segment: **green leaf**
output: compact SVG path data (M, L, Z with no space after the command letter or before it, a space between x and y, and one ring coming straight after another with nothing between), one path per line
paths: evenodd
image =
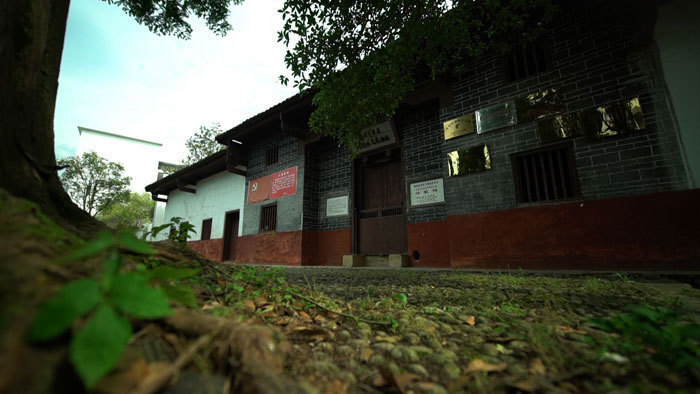
M102 286L105 291L109 291L110 288L114 279L117 275L121 266L121 256L118 251L119 250L113 249L109 254L103 263L103 271Z
M82 247L74 251L70 254L58 260L57 263L64 263L79 260L99 253L108 249L116 244L116 242L112 234L108 232L103 231L98 234L97 238L87 243Z
M148 277L140 273L131 273L117 276L114 280L109 294L109 298L117 308L126 313L139 318L157 318L170 315L172 311L168 304L168 299L161 291L147 284Z
M81 279L67 284L61 289L47 302L42 306L34 320L31 327L29 337L30 341L41 341L51 339L63 333L66 329L70 327L74 320L84 315L97 305L101 298L98 282L92 279Z
M123 248L136 253L143 254L154 254L155 252L148 243L135 237L133 233L127 232L122 232L119 237L119 245Z
M87 322L71 343L70 358L76 370L86 386L90 389L117 364L122 353L132 334L132 330L129 322L108 305L103 304Z
M401 303L401 304L406 305L408 301L407 295L404 293L396 293L398 294L394 294L394 298Z
M177 268L169 266L164 265L155 268L150 272L150 276L154 279L163 280L179 280L191 277L199 273L200 269Z
M183 286L185 285L178 286L164 285L160 288L166 296L171 300L179 303L183 305L195 308L198 308L197 299L191 286Z

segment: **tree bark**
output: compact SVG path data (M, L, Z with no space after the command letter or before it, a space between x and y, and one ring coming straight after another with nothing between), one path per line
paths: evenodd
M60 66L70 0L3 0L0 9L0 94L0 186L15 195L36 202L43 212L65 228L87 237L103 225L73 203L63 188L58 177L54 149L54 137L53 124Z

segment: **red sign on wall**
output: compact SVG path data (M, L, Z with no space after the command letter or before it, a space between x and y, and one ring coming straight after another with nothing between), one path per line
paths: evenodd
M293 167L270 175L270 198L272 199L295 194L297 189L297 167Z
M263 201L269 199L270 185L270 175L268 175L263 177L251 180L249 184L249 189L248 194L249 198L248 203L253 203Z

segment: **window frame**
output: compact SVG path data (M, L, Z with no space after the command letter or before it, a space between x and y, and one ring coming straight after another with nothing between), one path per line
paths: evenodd
M278 211L277 206L277 202L268 204L262 205L260 209L259 226L259 233L277 232L277 215ZM271 229L266 229L263 227L265 223L264 222L264 214L266 209L271 208L274 207L274 225Z
M534 149L509 154L510 158L513 177L516 202L517 206L540 205L576 201L580 200L582 196L579 177L575 161L574 145L572 141L561 143L551 144ZM535 201L524 201L522 175L519 170L518 165L518 158L523 157L530 157L547 152L553 152L556 151L564 151L566 155L566 162L568 169L572 191L572 197L541 199Z
M204 219L203 218L201 227L200 240L204 241L207 240L211 240L211 233L213 222L213 218L207 218L209 219ZM206 231L206 239L205 236L205 229L209 231ZM206 225L204 224L208 223L208 229Z
M502 56L503 81L507 83L516 83L552 70L551 52L548 43L545 39L539 39L529 43L525 47L518 46L512 47L510 51ZM542 52L544 65L544 69L532 73L528 73L524 76L520 77L516 74L512 75L510 69L510 62L516 51L518 51L526 56L523 56L524 64L527 64L527 54L532 53L534 54L538 47ZM536 54L533 58L537 59Z
M275 143L269 146L265 149L264 160L265 168L279 163L279 142L275 142Z

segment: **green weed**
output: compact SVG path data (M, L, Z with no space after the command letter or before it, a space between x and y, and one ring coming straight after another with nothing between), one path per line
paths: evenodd
M669 365L679 370L700 370L700 325L680 321L680 317L677 311L666 307L654 307L646 305L630 306L627 312L618 314L608 319L592 319L591 323L605 332L618 334L620 339L608 338L603 340L601 344L634 357L640 356L645 357L650 356L650 360L661 365Z
M56 338L68 330L78 319L85 318L85 322L72 339L70 347L70 359L85 385L90 389L115 366L132 334L132 328L127 316L147 319L164 317L171 313L168 296L183 300L189 296L185 289L173 287L168 290L155 288L148 284L150 280L165 277L184 276L173 272L161 271L152 276L145 272L120 273L122 258L119 248L140 254L154 254L149 245L127 232L115 237L112 233L103 232L94 240L86 244L60 261L65 262L78 260L98 254L106 254L100 279L85 278L68 283L41 307L31 326L28 339L37 342L43 342Z

